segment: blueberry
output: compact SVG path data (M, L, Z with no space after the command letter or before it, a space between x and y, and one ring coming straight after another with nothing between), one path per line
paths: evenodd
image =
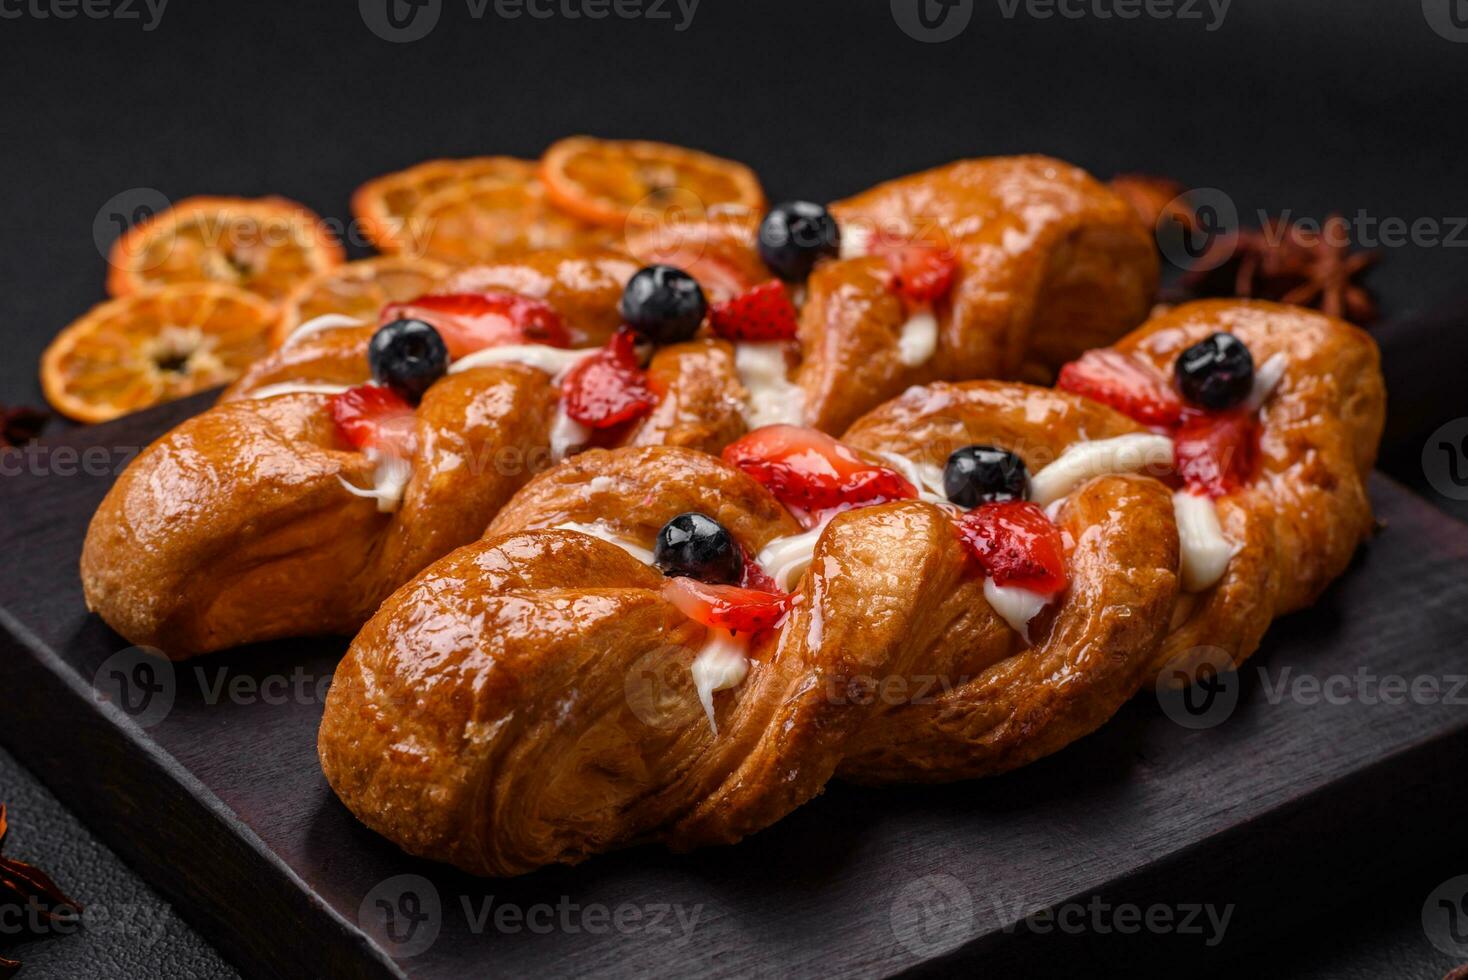
M620 303L620 311L623 321L658 344L678 343L692 338L704 319L707 307L705 296L697 281L683 270L667 265L650 265L637 271L626 284Z
M1225 333L1215 333L1185 350L1177 359L1175 369L1178 388L1189 401L1211 410L1224 410L1237 405L1248 396L1253 386L1254 368L1252 355L1245 344L1232 335Z
M824 256L835 257L839 254L840 232L835 219L826 208L813 202L794 201L777 204L763 219L758 232L758 250L765 264L779 277L788 281L801 281L809 275L817 259Z
M689 576L709 584L738 584L743 573L743 556L731 533L714 519L698 512L686 512L671 519L659 531L654 549L654 564L667 576Z
M954 451L949 457L943 471L943 484L945 494L951 502L965 508L973 508L983 503L1029 499L1029 483L1027 467L1020 457L1009 451L986 445L970 445Z
M446 373L449 358L447 348L437 330L423 320L399 319L380 327L372 337L368 350L368 359L373 379L388 386L412 402L417 402L431 385Z

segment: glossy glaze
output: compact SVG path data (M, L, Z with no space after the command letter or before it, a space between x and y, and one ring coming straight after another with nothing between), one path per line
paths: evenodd
M690 508L717 516L751 552L796 527L764 490L712 457L676 448L628 448L586 454L533 480L501 512L484 539L443 559L388 599L352 645L330 695L319 740L323 767L335 791L362 821L407 849L482 874L515 874L649 839L678 848L736 841L782 817L836 777L871 783L942 781L1006 771L1055 751L1100 726L1135 692L1172 672L1179 645L1234 632L1241 656L1272 616L1309 600L1338 573L1370 525L1359 473L1370 464L1381 428L1382 396L1374 344L1353 326L1303 311L1251 303L1202 303L1168 312L1121 343L1166 365L1179 349L1216 328L1239 332L1261 360L1284 349L1291 363L1261 411L1266 462L1255 483L1220 503L1226 529L1242 547L1221 584L1199 596L1179 597L1179 543L1170 485L1153 475L1107 475L1088 480L1052 511L1064 534L1069 585L1030 625L1030 646L993 610L942 506L914 500L847 511L821 530L789 617L753 643L745 682L713 697L717 736L704 718L689 669L706 634L661 599L658 574L607 541L555 526L598 521L644 548L667 517ZM937 465L956 447L977 442L1005 445L1039 470L1073 443L1144 431L1134 421L1082 396L999 381L918 386L856 422L844 438L861 452L898 452L917 463Z
M551 463L550 434L560 391L547 372L511 363L450 374L432 386L416 413L412 473L400 509L387 515L340 485L371 486L374 463L342 442L330 418L326 394L297 394L255 399L268 386L284 383L360 385L371 378L365 352L375 324L305 334L260 361L222 395L219 405L169 432L131 463L94 516L83 554L82 577L90 607L132 642L154 646L179 658L273 637L354 632L388 594L432 560L477 537L514 491ZM444 289L517 288L556 307L574 338L599 344L614 331L622 278L636 270L632 261L607 253L562 251L456 273Z

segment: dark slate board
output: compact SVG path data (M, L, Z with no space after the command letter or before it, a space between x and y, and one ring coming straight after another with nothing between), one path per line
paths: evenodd
M1217 727L1186 729L1144 694L1099 733L1053 758L1003 778L953 786L875 791L840 786L740 846L679 856L646 847L509 881L480 881L405 856L357 825L329 792L314 758L320 687L346 645L340 640L268 644L155 671L153 706L172 704L162 718L132 717L93 681L115 670L139 680L123 641L85 611L75 568L87 521L119 465L136 447L207 402L200 399L68 435L21 460L6 455L0 483L0 692L0 737L108 842L172 899L247 975L452 977L538 974L863 975L948 971L956 965L1071 970L1108 964L1194 972L1289 931L1368 887L1374 873L1412 859L1437 834L1457 833L1468 791L1460 766L1468 740L1468 691L1451 691L1453 675L1468 674L1468 531L1382 476L1371 487L1384 528L1317 608L1278 623L1240 678L1237 706ZM1193 904L1234 905L1222 941L1214 928L1119 933L1116 906L1167 904L1178 922ZM1348 678L1364 698L1278 698L1279 683L1301 675ZM1439 695L1400 702L1374 697L1371 679L1437 677ZM1098 901L1113 912L1073 913L1074 931L1015 921L1045 907L1093 908ZM381 908L405 912L394 944ZM1397 832L1411 811L1412 834Z

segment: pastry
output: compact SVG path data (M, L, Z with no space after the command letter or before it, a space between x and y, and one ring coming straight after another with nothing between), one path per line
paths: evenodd
M749 432L716 457L675 446L588 451L536 477L502 508L483 539L443 557L387 599L339 664L319 734L321 764L334 791L361 821L407 850L483 875L512 875L649 840L680 848L737 841L777 820L837 778L866 783L945 781L1002 772L1042 757L1093 731L1144 685L1190 674L1197 637L1226 637L1235 663L1252 652L1271 617L1308 603L1338 574L1371 525L1363 484L1380 434L1384 398L1374 343L1355 327L1319 314L1264 303L1215 302L1185 305L1061 369L1058 390L995 380L920 385L858 420L839 441L812 429L779 424Z
M1020 369L1026 339L1064 328L1088 340L1115 336L1141 319L1155 285L1156 260L1146 233L1125 203L1080 171L1049 159L1028 157L964 162L877 188L831 209L800 201L775 206L758 224L735 213L688 225L682 250L666 256L668 226L639 232L623 244L632 255L666 257L683 268L604 249L552 249L454 272L429 295L384 306L377 323L330 313L298 324L272 354L250 366L215 407L164 436L128 467L94 516L81 561L87 603L126 638L178 658L277 637L355 631L385 597L429 562L478 536L510 495L539 470L583 447L679 446L716 452L754 427L773 421L801 421L831 432L912 383L938 377L1004 374ZM426 360L428 374L384 382L371 353L378 342L413 345L415 336L447 355Z

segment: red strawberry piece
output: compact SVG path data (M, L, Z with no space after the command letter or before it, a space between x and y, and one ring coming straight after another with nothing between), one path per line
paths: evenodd
M782 591L773 578L758 563L756 557L752 555L741 544L741 549L743 560L741 580L739 584L743 587L765 592L778 593Z
M357 450L378 449L405 456L411 447L414 415L412 405L389 387L364 383L332 396L329 402L330 412L344 440Z
M1258 457L1259 425L1253 413L1240 411L1200 412L1189 410L1174 436L1174 451L1177 471L1189 490L1216 498L1237 490L1253 477Z
M726 301L715 304L711 309L710 320L713 331L719 336L729 340L768 341L795 338L798 327L797 312L783 283L777 280L771 280L743 292Z
M1165 379L1149 365L1134 357L1111 349L1088 350L1081 358L1062 367L1056 387L1105 403L1144 425L1172 426L1179 421L1183 407L1181 399Z
M572 419L596 429L607 428L639 417L655 406L656 400L648 386L646 374L640 367L635 351L636 335L626 327L618 331L604 349L586 358L571 369L562 383L563 408Z
M875 244L874 251L883 256L892 275L891 288L913 304L928 304L946 295L951 289L958 266L957 257L952 250L930 243L919 242L888 244L879 241Z
M426 294L410 301L386 304L380 313L379 322L385 324L398 319L418 319L429 323L439 331L453 359L487 347L510 344L541 344L563 348L571 346L570 336L559 313L545 301L510 292L489 291L480 293Z
M1061 591L1067 583L1064 561L1064 547L1060 530L1037 505L1026 501L1005 501L985 504L957 518L957 528L962 541L997 586L1015 585L1047 595Z
M739 632L756 632L774 626L789 609L790 595L780 592L771 592L738 586L709 584L689 577L677 577L666 580L662 588L663 597L691 619L704 625Z
M755 430L726 447L722 454L725 462L741 469L766 486L783 504L806 510L815 510L843 505L862 505L886 500L911 499L917 496L917 489L895 470L869 462L835 439L816 430L790 425L772 425Z

